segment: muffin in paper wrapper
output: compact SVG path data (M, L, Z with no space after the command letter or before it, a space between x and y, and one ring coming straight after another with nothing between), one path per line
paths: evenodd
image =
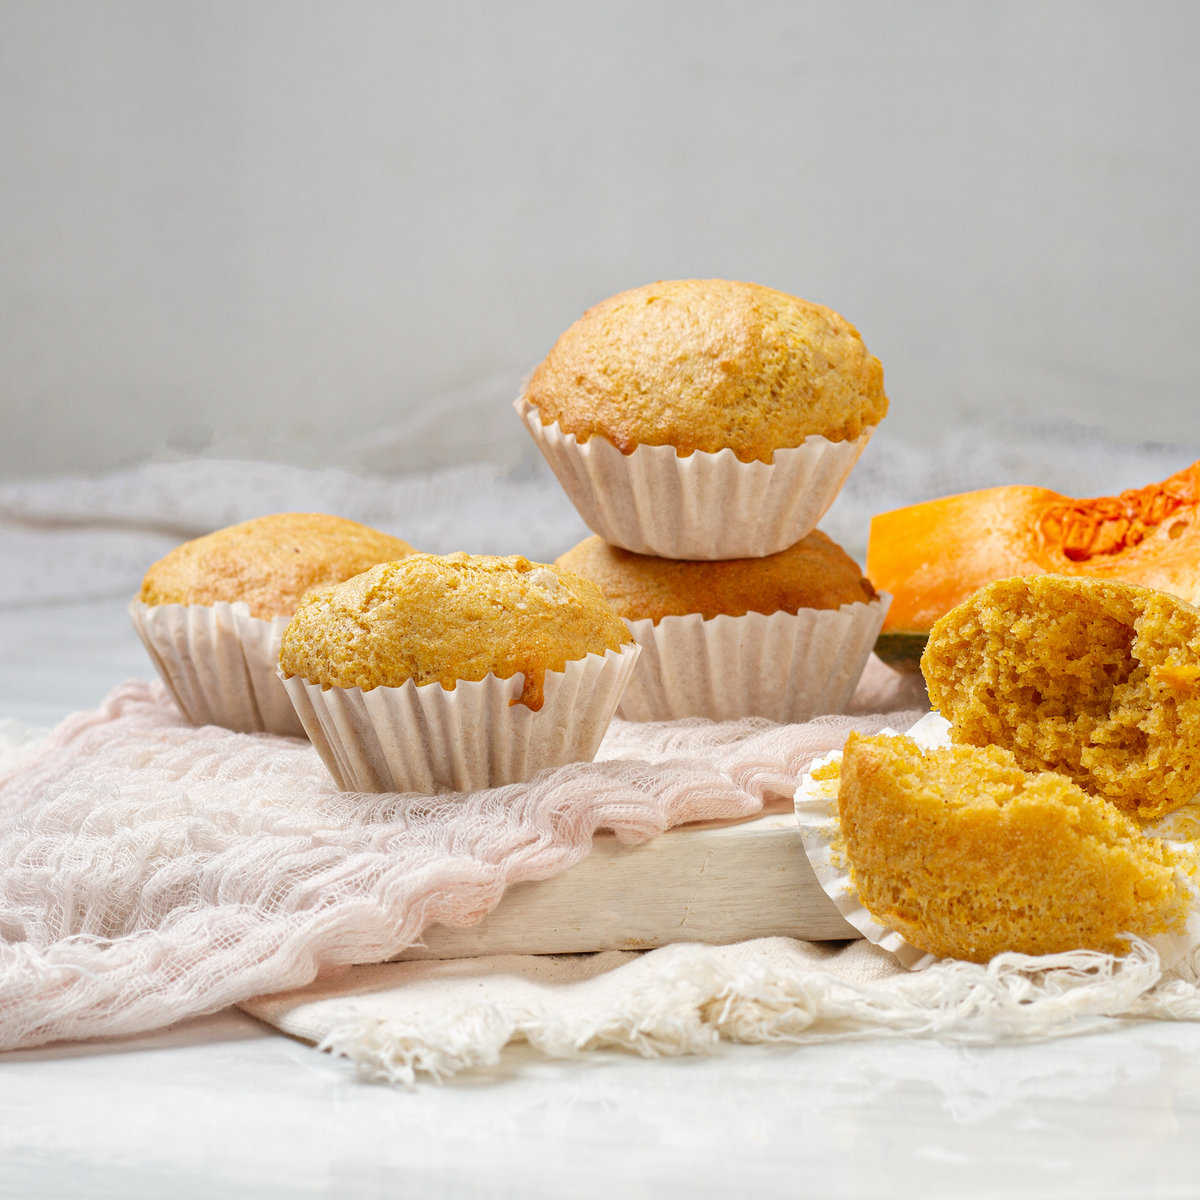
M458 681L452 691L435 682L369 689L324 687L297 676L278 674L314 746L341 790L365 792L410 792L473 791L528 779L545 768L592 760L639 659L639 646L633 644L566 662L563 670L545 672L543 706L536 712L519 702L525 677L519 672L503 680L491 674L479 681Z
M162 679L186 718L194 724L216 724L240 732L265 732L303 738L305 731L276 673L281 640L291 617L283 616L268 620L254 617L244 602L203 605L168 604L149 606L136 599L128 607L133 624Z
M802 609L795 613L720 615L706 620L698 614L626 621L642 649L642 657L620 704L619 715L628 720L657 721L696 716L722 721L757 715L785 723L805 721L820 714L841 712L852 695L870 655L891 599L882 595L871 602L848 603L836 609Z
M776 449L771 463L741 461L730 448L715 453L696 450L683 458L669 445L640 445L627 455L598 433L582 442L555 423L544 425L535 406L522 394L513 404L573 504L589 527L608 542L637 553L668 558L704 560L762 557L784 550L811 532L832 504L870 439L871 428L854 441L835 442L813 435L798 447Z
M841 761L842 752L838 749L813 762L794 793L794 805L806 854L820 885L846 921L866 939L893 954L901 965L911 970L921 970L941 960L907 941L896 929L880 921L862 905L852 880L850 867L843 851L837 801L840 778L813 778L823 768ZM1194 904L1184 931L1147 938L1158 954L1163 968L1167 969L1200 946L1200 912ZM926 750L950 745L950 724L936 710L926 715L905 734ZM1170 816L1143 831L1150 836L1171 838ZM895 730L884 729L882 736L900 736Z

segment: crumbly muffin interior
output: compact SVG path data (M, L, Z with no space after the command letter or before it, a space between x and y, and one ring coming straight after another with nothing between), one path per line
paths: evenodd
M1200 789L1200 612L1166 594L1116 583L1048 576L1002 581L984 589L935 624L922 662L931 700L951 723L954 741L977 746L995 744L1008 748L1023 769L1060 771L1086 790L1148 820L1189 801Z
M460 553L446 556L419 554L372 568L344 583L309 592L285 631L280 656L281 670L325 687L362 688L438 683L451 691L459 680L476 681L491 673L505 679L521 671L526 680L520 702L535 710L542 707L545 671L562 670L566 662L626 645L633 637L593 584L574 574L519 557L472 556Z
M1103 800L1089 795L1059 774L1024 772L1010 752L998 747L953 746L926 752L908 737L850 737L843 757L838 803L845 852L861 901L876 918L898 930L909 942L933 954L983 962L1006 950L1042 955L1081 947L1122 953L1121 932L1150 936L1182 925L1189 907L1189 892L1176 870L1187 862L1164 842L1144 836L1130 819Z

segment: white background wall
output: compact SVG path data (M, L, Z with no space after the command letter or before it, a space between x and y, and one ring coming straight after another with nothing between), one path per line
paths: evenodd
M647 3L293 3L280 0L0 0L0 471L7 476L110 466L166 453L212 452L401 469L521 452L524 435L506 405L521 376L586 305L616 290L657 278L709 274L754 279L830 304L854 320L884 363L897 434L979 420L1081 422L1126 439L1198 441L1197 40L1200 6L1184 3Z

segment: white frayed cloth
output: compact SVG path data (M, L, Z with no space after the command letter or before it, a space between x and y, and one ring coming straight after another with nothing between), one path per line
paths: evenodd
M1124 1017L1200 1020L1196 965L1191 959L1164 977L1158 955L1148 943L1135 939L1122 958L1084 950L1046 956L1000 955L985 965L944 960L918 973L904 970L889 953L865 941L825 944L765 937L728 946L678 944L645 953L612 951L582 956L513 956L354 967L337 979L241 1005L252 1015L353 1063L367 1079L412 1085L421 1075L439 1079L496 1065L506 1044L524 1041L551 1058L572 1058L593 1050L622 1049L650 1057L711 1053L721 1040L744 1043L808 1043L868 1036L930 1036L973 1044L1092 1032Z
M97 711L71 716L42 742L0 753L0 1049L64 1039L137 1033L267 993L302 986L340 965L385 961L416 944L428 925L470 925L495 907L508 885L560 873L589 853L594 833L606 828L627 844L642 842L682 822L752 816L768 797L789 797L810 760L842 743L851 727L871 731L920 715L826 717L801 725L775 725L759 719L727 723L613 724L595 763L577 763L544 773L528 783L457 796L368 795L340 793L307 741L186 725L160 685L135 682L117 688ZM907 692L901 679L874 660L857 698L859 707L892 707Z

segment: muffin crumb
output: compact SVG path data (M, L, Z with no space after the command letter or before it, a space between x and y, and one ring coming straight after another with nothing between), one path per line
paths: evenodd
M1123 933L1147 937L1181 928L1190 908L1190 890L1182 876L1192 861L1158 839L1146 837L1130 819L1102 799L1089 795L1060 774L1024 772L1010 752L999 747L954 746L924 751L909 737L851 735L844 750L838 804L844 851L861 902L879 921L896 929L910 944L935 955L984 962L1004 951L1045 954L1083 948L1123 954Z
M922 663L931 701L951 723L953 741L976 746L995 744L1010 750L1024 769L1060 771L1084 789L1147 821L1191 801L1200 790L1200 610L1168 594L1125 583L1048 575L999 581L980 590L933 625Z

